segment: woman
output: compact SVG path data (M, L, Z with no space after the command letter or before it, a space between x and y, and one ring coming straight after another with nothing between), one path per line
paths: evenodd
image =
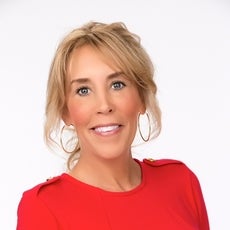
M60 136L60 144L66 152L70 155L68 159L68 172L40 184L24 193L18 208L18 230L45 229L53 230L60 229L98 229L102 230L113 229L178 229L200 229L205 230L209 229L207 214L199 182L195 174L181 162L173 160L146 160L141 161L132 158L131 148L137 129L144 141L157 136L161 130L160 112L156 97L157 88L153 80L153 68L151 60L141 45L138 36L129 32L123 23L106 24L91 22L73 31L64 38L57 50L51 68L48 82L46 112L45 137L48 144L56 143L55 137ZM146 136L141 132L140 116L146 116L149 122L149 132ZM74 129L70 140L64 141L66 131Z

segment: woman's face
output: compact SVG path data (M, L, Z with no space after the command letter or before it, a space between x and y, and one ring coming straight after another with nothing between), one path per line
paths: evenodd
M73 51L68 67L67 86L67 110L63 117L66 124L72 124L76 130L81 150L81 157L97 157L111 159L126 154L130 154L130 147L133 141L136 131L138 113L144 113L144 108L137 90L134 84L126 78L119 69L115 69L106 63L103 58L96 50L89 46L84 46Z

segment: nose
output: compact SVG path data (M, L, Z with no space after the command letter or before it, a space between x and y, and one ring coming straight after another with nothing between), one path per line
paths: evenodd
M110 93L100 93L100 95L98 95L97 100L97 113L100 114L108 114L114 111L114 107L112 98L110 97L112 96L108 94Z

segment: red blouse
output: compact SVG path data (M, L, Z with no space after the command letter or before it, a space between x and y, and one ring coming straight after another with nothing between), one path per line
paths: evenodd
M133 190L125 192L109 192L89 185L77 180L69 175L65 173L33 188L24 193L18 207L18 217L17 230L75 230L79 229L90 230L94 229L107 230L125 230L129 229L136 230L148 230L152 229L163 230L209 230L209 224L206 209L198 179L188 167L179 161L171 160L159 160L153 161L144 159L143 162L137 161L140 165L142 170L142 183Z

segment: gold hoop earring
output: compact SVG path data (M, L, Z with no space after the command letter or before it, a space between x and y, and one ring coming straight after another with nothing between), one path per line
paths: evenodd
M63 134L65 130L68 131L66 130L72 131L74 130L71 130L70 126L64 125L63 126L60 132L60 143L61 147L63 150L65 152L69 154L71 154L74 150L75 149L74 147L72 151L68 150L64 147ZM71 140L72 140L74 139L72 138L69 140L65 142L68 144L70 144Z
M148 134L147 138L144 138L144 136L142 134L140 126L140 117L141 113L138 114L138 127L139 133L143 141L145 142L149 141L151 133L151 126L149 114L146 112L145 114L147 118L148 124Z

